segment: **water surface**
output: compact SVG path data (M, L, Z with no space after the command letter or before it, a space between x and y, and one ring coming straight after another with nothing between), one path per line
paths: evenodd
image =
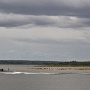
M54 73L40 72L34 73L36 72L3 72L5 73L0 73L0 90L90 90L90 73L86 72L88 73L77 73L79 72L75 73L77 72L73 73Z

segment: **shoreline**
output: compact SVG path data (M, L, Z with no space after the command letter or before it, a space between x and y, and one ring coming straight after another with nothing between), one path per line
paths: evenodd
M90 67L55 67L57 66L54 67L50 66L52 67L48 66L36 65L0 65L0 69L5 69L3 70L8 71L9 68L9 71L15 71L28 72L46 72L44 71L51 72L57 72L66 71L64 72L73 71L84 71L82 72L87 71L89 71L90 73Z

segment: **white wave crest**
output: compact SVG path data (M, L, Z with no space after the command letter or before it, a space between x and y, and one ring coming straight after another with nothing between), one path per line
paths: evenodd
M41 72L33 73L35 72L0 72L2 74L46 74L50 75L51 74L56 74L54 73Z

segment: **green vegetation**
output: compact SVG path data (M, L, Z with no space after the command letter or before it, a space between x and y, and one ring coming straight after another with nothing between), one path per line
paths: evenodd
M63 67L64 66L68 67L69 66L76 66L74 67L79 66L90 66L90 61L86 61L82 62L72 61L67 62L63 61L65 62L55 61L35 61L21 60L0 60L0 64L9 64L18 65L16 64L23 65L44 65L48 66L46 65L51 66L58 66Z

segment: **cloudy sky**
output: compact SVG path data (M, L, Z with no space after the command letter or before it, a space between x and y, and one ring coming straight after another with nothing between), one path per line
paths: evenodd
M82 61L90 61L90 0L0 0L0 60L47 60L69 61L73 60Z

